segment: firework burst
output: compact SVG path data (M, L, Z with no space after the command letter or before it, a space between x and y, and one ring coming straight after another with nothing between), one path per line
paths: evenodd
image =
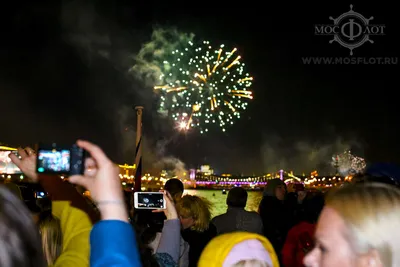
M193 127L199 128L201 133L208 132L210 125L218 125L222 131L226 131L227 126L234 124L235 119L240 119L242 112L247 108L248 100L254 99L252 93L249 89L252 84L253 79L249 74L245 72L245 64L241 62L241 56L237 54L237 48L226 50L224 44L217 48L213 47L208 41L204 41L197 47L191 40L186 47L180 50L178 49L173 51L171 57L163 62L163 74L160 78L160 85L154 88L160 95L160 111L169 115L176 121L179 129L187 130Z
M336 168L342 175L353 174L355 174L363 172L366 166L365 160L362 158L351 154L351 151L344 151L342 154L336 155L332 157L332 166Z

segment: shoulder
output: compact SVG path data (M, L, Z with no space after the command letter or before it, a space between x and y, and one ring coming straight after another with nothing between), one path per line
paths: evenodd
M226 217L226 214L220 214L222 215L215 216L211 221L212 223L217 222L221 220L225 217Z
M253 217L257 219L258 218L260 218L260 214L258 212L254 211L246 211L246 212L248 215Z

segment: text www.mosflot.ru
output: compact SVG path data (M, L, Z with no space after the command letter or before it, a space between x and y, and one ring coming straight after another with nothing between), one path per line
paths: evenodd
M302 60L303 64L310 65L323 65L321 64L331 65L376 65L374 64L381 65L398 65L398 57L303 57Z

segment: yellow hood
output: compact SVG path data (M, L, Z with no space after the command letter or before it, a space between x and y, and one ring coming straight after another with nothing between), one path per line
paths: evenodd
M198 263L198 267L222 267L225 260L229 253L235 245L247 240L255 239L261 242L269 254L271 258L273 266L271 267L279 267L279 264L277 256L270 242L264 237L260 235L251 233L243 232L235 232L217 236L212 240L210 242L203 251L200 258Z

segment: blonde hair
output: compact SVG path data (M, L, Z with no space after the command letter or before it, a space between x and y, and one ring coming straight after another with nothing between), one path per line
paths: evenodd
M41 235L43 252L46 261L48 266L54 265L54 264L62 251L62 233L60 220L52 215L50 210L45 212L41 216L39 223L39 227Z
M367 184L348 185L340 188L329 193L326 200L326 206L334 209L341 217L344 221L347 228L346 236L356 253L362 254L367 253L372 249L377 251L384 266L390 267L400 265L400 256L397 252L398 247L400 247L400 233L398 230L400 223L400 190L393 186L381 183L365 183Z
M272 267L266 262L254 259L250 260L243 260L231 266L234 267Z
M196 196L189 195L185 195L178 201L176 206L178 214L184 218L188 218L192 217L194 221L194 225L190 229L197 231L202 232L208 229L211 219L211 209L212 205L211 202L204 198Z

